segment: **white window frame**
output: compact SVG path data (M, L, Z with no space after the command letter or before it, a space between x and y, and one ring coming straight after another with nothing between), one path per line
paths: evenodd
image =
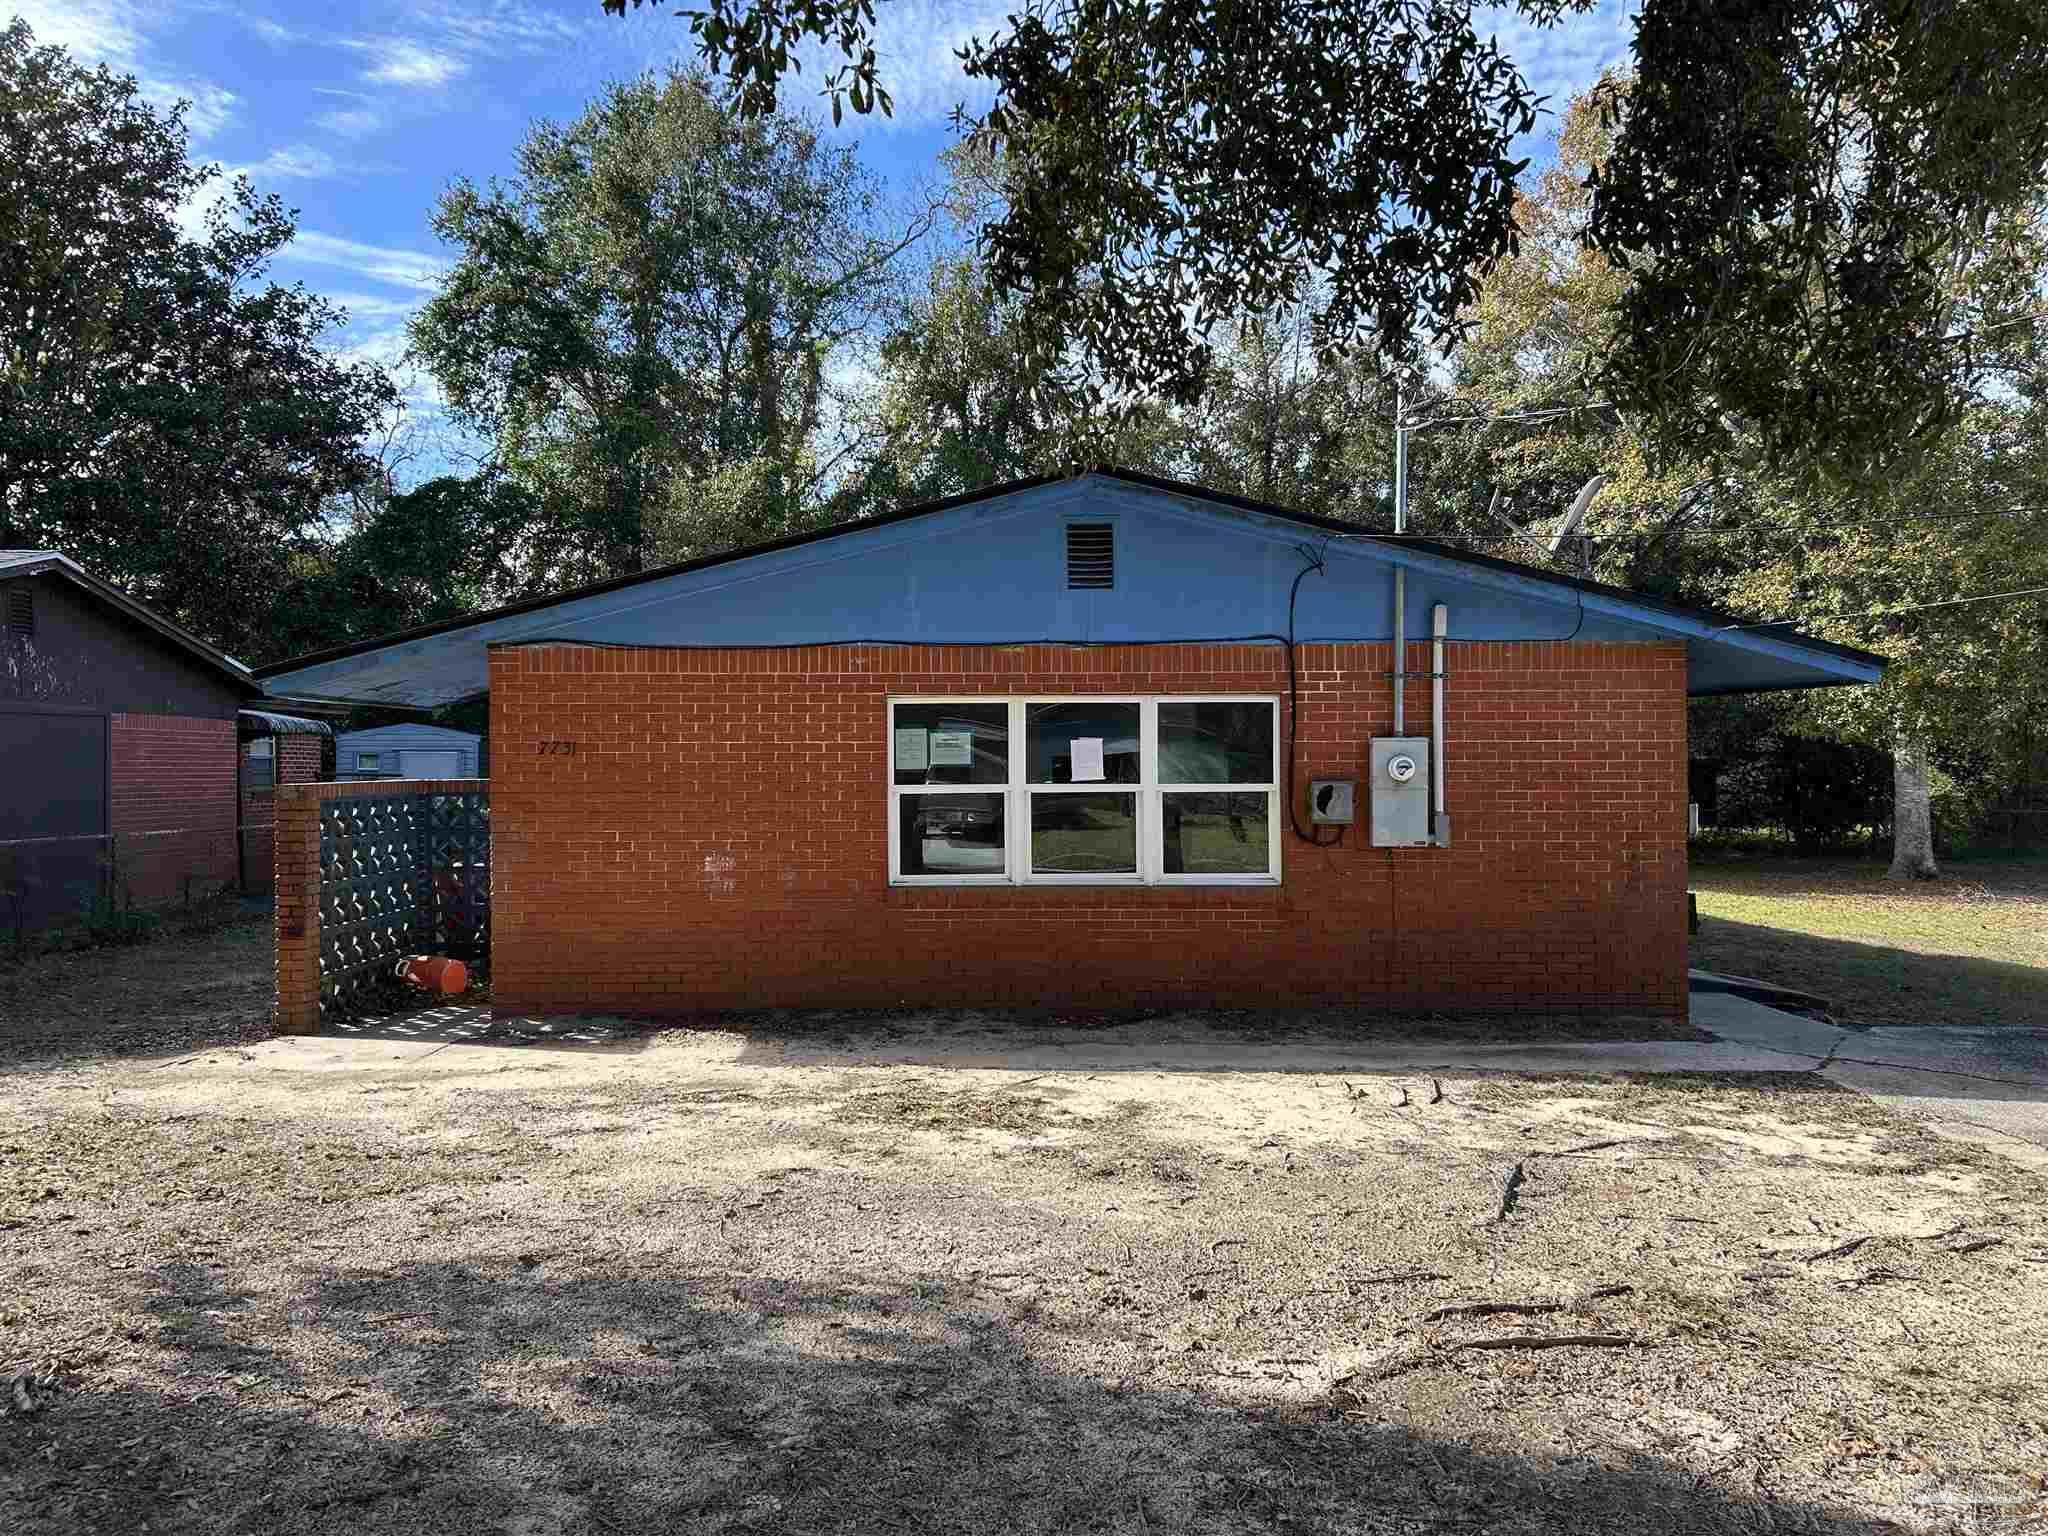
M889 884L903 886L1136 886L1140 885L1265 886L1281 884L1282 816L1279 754L1284 750L1279 696L1271 694L1140 694L962 695L891 695L885 700L883 730L888 799L887 860ZM1162 784L1158 777L1158 709L1161 704L1256 703L1270 706L1273 714L1273 759L1268 782L1231 784ZM1032 705L1089 703L1132 704L1139 707L1141 780L1133 784L1097 783L1035 784L1028 782L1027 716ZM898 706L1005 705L1009 768L1005 782L984 784L904 785L895 784L895 711ZM1063 793L1126 793L1136 795L1137 871L1128 873L1033 872L1030 868L1030 808L1032 795ZM1164 870L1163 799L1164 794L1266 794L1269 866L1264 873L1169 873ZM984 873L904 874L900 866L902 799L935 793L1000 795L1004 817L1004 871Z

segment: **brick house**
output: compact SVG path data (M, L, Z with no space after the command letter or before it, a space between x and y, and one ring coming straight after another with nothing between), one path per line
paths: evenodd
M147 905L237 881L237 716L262 690L246 669L54 551L0 551L0 924L35 928L71 915L99 894Z
M996 488L294 661L259 673L275 690L428 708L490 693L493 999L501 1010L661 1014L734 1007L1000 1003L1056 1005L1353 1003L1454 1008L1568 1007L1682 1016L1686 993L1686 699L1691 695L1870 682L1882 675L1878 657L1608 587L1122 471L1098 471Z

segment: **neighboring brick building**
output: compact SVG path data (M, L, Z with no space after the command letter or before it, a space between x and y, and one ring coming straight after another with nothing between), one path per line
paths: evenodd
M333 729L326 723L260 709L245 709L241 715L241 882L244 892L261 896L271 891L275 862L276 786L318 782L330 777L325 771L325 749Z
M148 904L218 889L237 880L237 712L262 691L245 669L54 552L0 551L0 923L33 927L64 919L101 895Z
M1686 696L1872 680L1878 658L1555 575L1126 474L1100 473L1013 486L278 666L269 681L297 693L432 706L490 689L493 998L505 1010L664 1013L765 1006L1226 1004L1585 1008L1682 1015L1685 1005ZM1392 635L1408 635L1397 732Z

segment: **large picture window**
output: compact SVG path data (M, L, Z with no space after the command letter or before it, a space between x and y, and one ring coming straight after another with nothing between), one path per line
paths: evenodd
M1275 883L1279 877L1277 700L1270 697L1175 698L905 699L889 701L891 880L899 883Z

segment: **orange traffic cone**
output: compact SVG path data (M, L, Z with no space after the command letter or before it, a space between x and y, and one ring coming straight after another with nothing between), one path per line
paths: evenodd
M461 961L444 957L414 956L399 962L398 976L426 990L448 996L456 995L466 990L468 979L466 966Z

